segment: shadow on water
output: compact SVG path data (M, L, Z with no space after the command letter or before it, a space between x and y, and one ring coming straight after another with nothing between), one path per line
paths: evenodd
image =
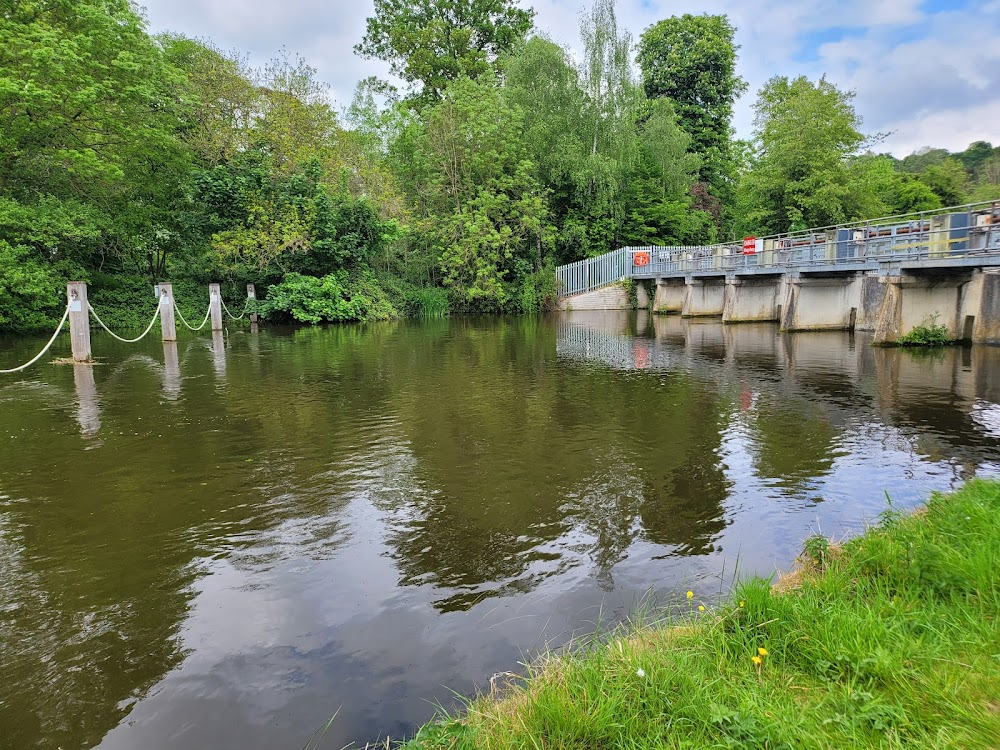
M871 348L864 334L780 334L770 325L728 325L637 313L571 313L542 319L447 319L314 329L264 329L128 347L94 336L103 365L40 368L0 384L0 565L0 734L12 748L296 748L340 708L327 739L331 747L409 732L455 691L468 692L539 648L564 643L571 634L626 615L652 586L665 598L691 587L709 599L738 557L743 571L767 573L792 561L804 536L817 529L834 536L855 532L884 507L883 488L905 507L976 472L996 472L1000 437L1000 350L978 347L922 354Z

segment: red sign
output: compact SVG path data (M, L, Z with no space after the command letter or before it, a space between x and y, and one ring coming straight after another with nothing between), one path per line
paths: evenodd
M743 254L745 255L756 254L756 247L757 237L747 237L743 239Z
M650 254L644 251L634 252L633 259L633 265L639 267L648 265L650 260Z

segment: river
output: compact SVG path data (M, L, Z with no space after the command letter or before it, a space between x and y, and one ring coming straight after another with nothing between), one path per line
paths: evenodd
M130 347L95 333L96 367L40 364L21 376L0 376L0 746L12 749L297 750L336 713L321 748L409 733L459 694L487 688L494 673L517 670L527 656L626 617L643 602L680 603L687 588L709 606L738 572L768 575L791 564L804 538L815 531L839 538L858 533L891 503L904 509L971 476L1000 472L1000 348L956 348L927 353L872 349L862 333L780 334L771 326L689 321L640 313L572 313L538 319L451 319L309 329L239 329L165 346L152 338ZM0 340L0 367L27 359L43 340Z

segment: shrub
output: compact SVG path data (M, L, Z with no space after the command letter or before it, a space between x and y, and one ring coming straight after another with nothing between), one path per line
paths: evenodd
M69 261L50 262L36 250L23 246L16 246L0 240L0 331L11 331L19 333L50 331L58 324L66 305L66 282L73 280L87 281L87 275L83 269Z
M266 318L274 320L292 320L305 323L385 320L399 316L396 309L370 272L360 272L352 278L344 269L320 277L315 277L292 273L286 275L282 282L269 288L266 299L260 305L261 314Z
M942 346L951 344L955 341L949 337L947 326L937 324L937 314L926 317L921 324L915 327L909 332L898 339L897 343L901 346Z

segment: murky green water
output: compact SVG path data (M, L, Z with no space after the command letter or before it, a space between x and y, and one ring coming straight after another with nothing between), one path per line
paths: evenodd
M816 529L837 537L857 531L884 508L884 490L902 507L973 474L1000 471L1000 349L956 349L925 355L870 349L861 334L779 334L769 326L732 326L621 314L578 314L541 320L452 320L310 330L233 331L218 339L186 337L172 350L153 340L129 347L95 335L95 350L105 363L92 368L42 365L20 377L0 376L0 744L3 748L296 749L338 709L324 748L407 732L433 715L433 703L487 684L495 672L516 669L522 655L627 614L651 587L666 601L689 588L710 601L737 561L745 574L790 565L803 538ZM28 358L39 341L0 341L0 366Z

